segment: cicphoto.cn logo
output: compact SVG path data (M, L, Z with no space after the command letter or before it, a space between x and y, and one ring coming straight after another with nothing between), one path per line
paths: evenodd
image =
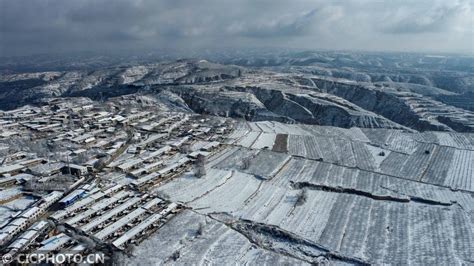
M105 255L102 253L93 253L85 255L81 254L65 253L50 254L52 253L39 253L19 254L15 256L11 256L13 255L8 253L2 256L2 263L5 264L13 263L24 264L40 264L44 263L49 264L105 264Z

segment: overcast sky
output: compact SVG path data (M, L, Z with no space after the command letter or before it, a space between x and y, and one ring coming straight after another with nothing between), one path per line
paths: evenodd
M80 51L150 50L164 48L185 48L194 49L226 47L236 48L259 47L278 47L341 50L441 52L474 53L474 0L247 0L0 0L0 55L24 55L36 53L50 53Z

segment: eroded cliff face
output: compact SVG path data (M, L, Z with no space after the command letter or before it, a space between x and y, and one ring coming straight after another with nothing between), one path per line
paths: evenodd
M394 94L385 92L357 84L350 84L323 79L313 79L318 88L328 93L336 95L349 101L366 110L371 111L395 122L414 129L422 131L431 130L449 130L449 128L434 121L432 122L425 120L418 114L401 98Z
M427 97L417 92L411 92L389 87L356 84L352 84L345 82L336 82L325 79L318 79L314 82L323 90L343 98L365 109L381 115L393 121L414 129L422 131L432 130L447 131L474 132L474 114L470 111L446 104L437 100L441 97L448 97L437 94L435 98Z
M207 89L200 86L182 86L178 87L166 87L185 102L189 108L196 112L224 116L238 117L253 121L270 120L294 123L300 123L338 126L347 128L355 126L377 128L406 128L383 117L360 108L341 98L322 93L322 94L302 90L297 92L257 87L228 86L217 89Z
M297 91L290 90L286 91L255 87L249 89L265 105L268 110L278 114L290 117L296 121L303 123L325 125L337 125L341 127L350 127L354 126L365 127L373 127L402 128L402 126L396 124L383 117L367 111L341 98L329 94L310 91L306 89Z

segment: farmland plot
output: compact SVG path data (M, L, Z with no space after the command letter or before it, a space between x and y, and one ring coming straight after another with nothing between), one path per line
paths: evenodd
M398 176L400 172L400 169L402 169L408 160L410 156L405 154L393 152L391 152L383 161L380 165L380 169L381 173L387 174L389 175Z
M472 149L474 150L474 134L466 134L466 136L469 140L471 147L473 147Z
M369 219L367 229L368 233L363 243L364 247L363 252L363 257L370 258L370 261L375 264L382 264L384 255L386 252L386 244L388 237L388 215L386 215L389 205L382 202L372 202L371 210L368 215Z
M336 154L338 158L336 162L336 163L347 166L351 167L355 167L356 165L355 156L353 152L352 143L353 142L346 140L333 138L332 141L334 143L334 147L335 153ZM323 150L323 157L324 155L324 151L326 150Z
M307 160L300 158L291 158L288 162L283 171L281 171L272 178L270 182L274 184L278 185L282 187L286 187L290 185L290 181L301 175L302 171L306 168Z
M284 153L280 153L264 150L252 150L240 148L218 163L212 165L216 168L223 169L234 169L257 176L260 178L271 178L281 170L290 159L290 156Z
M380 165L375 163L381 156L378 155L377 152L371 152L369 149L367 144L359 142L353 142L352 145L355 158L355 162L358 168L367 170L374 171L379 168L377 167Z
M304 136L303 138L304 146L306 153L306 158L317 159L321 158L323 157L323 153L321 150L321 149L318 144L318 138L313 136Z
M436 153L437 146L432 144L423 143L423 144L418 145L416 151L410 155L403 153L396 152L392 152L387 155L384 151L385 155L380 157L380 152L378 158L382 159L385 158L380 165L380 172L386 174L414 180L420 180L425 172L427 170L432 159Z
M172 181L161 186L156 189L157 192L163 193L167 196L172 200L178 202L187 202L192 201L211 191L217 187L222 185L232 176L232 172L227 170L222 170L213 168L209 168L206 175L200 178L196 177L190 173L188 173L178 178L173 179Z
M443 265L454 265L459 258L451 246L451 237L455 229L452 223L448 222L447 218L455 211L439 207L425 207L415 204L375 201L357 196L341 195L333 207L327 224L318 242L347 256L359 257L372 263L384 261L396 264L406 264L410 263L418 264L442 262ZM460 254L472 248L472 239L468 238L468 246L462 247ZM463 226L464 231L470 227ZM468 236L472 237L472 232L469 232Z
M233 143L244 136L250 132L250 129L246 123L237 123L235 128L234 129L227 137L229 139L228 144L232 144Z
M328 222L331 222L330 217L331 211L338 198L338 194L319 191L307 190L307 201L301 206L295 207L291 214L285 219L280 220L280 227L286 230L291 231L299 235L315 242L316 242L320 239L323 232L326 227ZM276 219L272 220L276 222Z
M214 188L211 193L205 194L201 197L189 203L194 209L198 209L205 213L216 212L226 212L231 213L235 212L244 206L244 202L257 190L261 181L257 180L254 176L235 171L233 171L232 176L221 186Z
M458 263L459 261L454 251L451 238L454 230L453 225L446 220L451 218L452 212L439 208L410 208L409 229L410 239L412 242L410 253L411 262L415 264L431 264L454 265Z
M262 149L266 148L268 149L272 149L275 141L276 135L275 133L261 133L258 137L254 144L250 147L253 149Z
M373 202L367 198L358 197L354 205L358 207L351 210L351 220L346 224L345 229L345 234L341 240L339 244L339 249L342 253L347 254L352 254L357 257L362 257L364 249L364 242L367 236L370 232L368 231L369 227L370 212L371 212Z
M262 132L262 130L260 126L259 127L258 123L252 123L248 122L247 124L250 129L250 131L257 132Z
M288 153L294 155L305 157L307 153L305 148L304 141L305 137L303 136L293 135L289 135L288 138Z
M332 250L339 250L342 239L343 240L345 229L347 225L350 221L351 212L357 208L355 198L350 195L342 194L337 196L337 199L332 208L325 227L318 240L318 242Z
M455 253L459 258L465 262L470 262L474 261L474 240L472 222L472 212L471 215L471 221L467 214L458 209L451 213L451 219L453 230L453 248Z
M464 149L474 150L474 146L471 142L471 139L467 136L471 135L470 136L474 135L474 134L464 134L450 133L450 135L454 142L457 148Z
M474 151L462 150L456 150L454 153L444 185L457 189L461 189L465 190L474 191Z
M359 165L360 168L370 170L370 169L374 169L376 171L381 171L380 168L383 162L389 158L391 153L391 151L368 144L365 144L365 147L370 154L370 156L373 160L369 161L373 163L373 166L369 168L361 168L366 164L363 164ZM361 156L365 156L369 157L369 155L362 154L364 155Z
M438 138L435 133L437 132L427 131L426 131L424 132L407 134L407 136L411 137L414 141L421 143L426 143L439 144L439 142Z
M208 161L207 167L212 167L216 165L230 157L242 147L230 146L232 147L228 147L217 153L210 156L207 161Z
M398 174L394 174L397 176L408 178L416 180L420 180L423 174L427 168L433 156L436 152L437 146L430 144L423 144L418 146L415 152L409 156L407 160L400 169Z
M323 156L324 161L331 162L339 162L339 156L341 156L337 153L335 145L333 139L324 137L315 137L319 147L322 153L322 158Z
M322 136L298 136L290 135L289 137L288 150L290 154L312 159L321 159L325 161L352 167L356 166L355 156L352 150L352 146L350 141L344 139L324 137Z
M306 161L304 165L304 169L297 175L289 176L290 180L294 183L299 182L319 182L323 183L328 182L328 179L335 176L331 172L332 168L337 166L330 164L326 163L322 163L310 161ZM303 170L305 174L303 174Z
M370 142L370 139L365 135L364 131L360 128L355 128L355 127L347 129L345 128L340 128L328 126L322 126L302 125L303 128L312 133L313 136L329 137L334 138L343 139L358 142Z
M270 130L269 128L269 132L278 133L278 134L299 135L312 135L311 133L306 130L305 131L304 125L297 125L295 124L291 125L273 121L267 121L266 124L267 126L273 128ZM257 123L261 123L263 122L259 122Z
M387 211L388 219L386 230L388 231L387 238L387 246L384 258L384 261L389 261L395 264L408 264L409 250L410 245L409 232L410 229L408 225L410 218L408 215L408 205L399 204L391 203ZM423 238L415 238L414 243L419 241Z
M436 132L432 133L437 137L438 142L440 145L452 147L459 148L456 142L452 137L450 133L446 132Z
M249 148L253 145L261 133L262 132L251 131L240 139L239 138L238 144L244 147Z
M372 143L377 146L384 147L390 134L391 130L383 129L368 129L364 128L360 130L362 130L370 141Z
M292 159L293 165L288 165L286 173L281 176L282 180L284 176L287 180L287 184L293 184L297 182L303 182L311 179L314 174L318 169L318 167L322 165L321 163L310 160L304 159L299 159L297 160ZM325 165L331 166L331 164L327 164Z
M335 127L327 126L323 126L305 125L300 126L313 134L312 135L316 136L329 137L343 138L347 138L347 129L343 129Z
M240 147L238 148L233 149L221 157L221 161L213 163L212 166L222 169L242 169L243 167L243 159L246 158L253 158L261 151L257 150L251 150Z
M329 191L345 191L360 194L380 200L388 200L406 202L411 200L449 206L456 202L461 205L467 210L474 209L474 200L467 194L463 192L454 192L447 188L398 178L381 174L324 163L306 161L306 163L300 162L298 166L294 162L290 165L297 170L287 175L284 173L277 178L280 179L285 175L295 187L307 186L311 188ZM280 180L280 184L284 184ZM473 205L472 209L469 205Z
M347 138L354 141L363 142L370 142L370 141L365 134L360 128L358 128L352 127L354 128L346 129L341 129L339 130L344 130L344 135L348 137Z
M278 152L283 152L287 153L288 151L288 135L286 134L277 134L275 138L275 142L272 148L273 151Z
M403 132L398 130L394 130L388 137L386 141L386 148L395 151L402 153L409 154L409 155L415 152L417 148L418 144L418 143L410 136L414 134L403 133Z
M428 168L427 169L422 181L429 183L435 184L444 185L447 176L450 169L451 163L456 149L449 147L443 147L439 146L437 151L432 160Z
M254 125L250 127L252 127L252 130L257 131L261 131L267 133L275 133L275 129L273 125L272 125L270 121L263 121L259 122L249 123L249 124ZM255 125L257 129L258 127L258 130L255 130Z
M263 184L255 194L245 202L245 207L239 212L240 218L257 221L263 221L267 223L279 225L277 224L288 215L294 203L288 200L287 188L284 188L270 184Z
M167 223L154 235L140 244L139 248L134 250L134 256L125 257L120 261L124 265L147 265L164 264L168 263L172 264L189 265L197 263L208 263L217 265L259 263L271 265L289 264L294 265L309 264L301 260L281 255L255 246L243 235L231 229L224 224L187 210L182 212L173 218L172 222ZM160 245L159 249L155 248Z
M262 178L271 178L277 174L285 165L290 159L290 156L284 153L279 153L268 151L262 150L257 154L250 159L250 165L241 171L251 174L255 175Z

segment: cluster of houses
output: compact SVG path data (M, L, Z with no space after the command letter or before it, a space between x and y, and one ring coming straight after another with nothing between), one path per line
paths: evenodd
M210 156L222 147L223 140L232 127L228 120L185 113L171 112L167 113L151 112L146 110L108 111L100 105L88 104L74 104L53 100L49 104L41 107L26 106L19 109L0 112L0 207L14 205L27 198L29 204L0 221L0 245L4 253L8 252L13 256L20 252L43 251L53 252L65 248L77 252L85 252L88 247L73 235L57 230L60 225L73 229L78 234L114 248L123 249L130 243L135 243L146 237L180 210L180 205L148 193L152 188L193 169L198 161Z

